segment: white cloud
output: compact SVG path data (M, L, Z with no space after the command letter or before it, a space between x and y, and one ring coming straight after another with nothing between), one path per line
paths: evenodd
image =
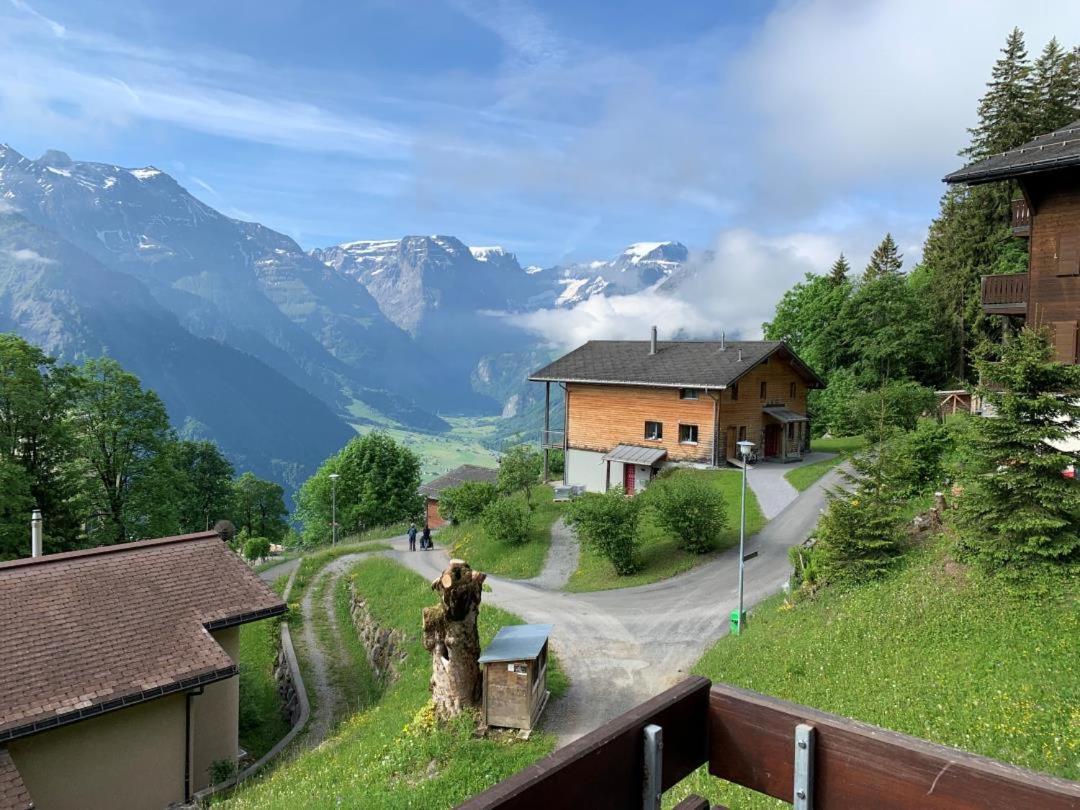
M32 249L28 248L21 248L7 251L10 257L18 262L25 263L50 264L56 264L55 260L44 256Z
M66 27L60 23L42 14L22 0L10 0L11 5L16 9L46 24L54 36L58 38L62 38L66 36L67 32Z

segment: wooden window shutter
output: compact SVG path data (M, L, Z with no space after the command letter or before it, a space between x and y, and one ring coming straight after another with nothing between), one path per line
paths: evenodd
M1056 238L1055 256L1056 260L1056 276L1071 276L1080 275L1080 233L1076 230L1067 230L1059 233Z
M1060 321L1054 323L1054 335L1055 361L1072 364L1077 363L1077 331L1078 321Z

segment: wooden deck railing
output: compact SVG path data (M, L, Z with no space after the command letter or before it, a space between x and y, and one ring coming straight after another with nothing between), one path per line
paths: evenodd
M877 810L1004 808L1034 808L1060 810L1080 808L1080 783L1070 782L735 687L692 677L464 803L466 810L655 807L655 796L647 792L649 758L659 756L657 789L668 790L702 764L708 764L709 774L808 809L873 807ZM646 726L658 726L663 736L660 750L646 744ZM695 797L679 807L705 808L707 803Z
M1026 199L1022 198L1018 198L1011 201L1011 225L1014 236L1026 236L1030 235L1031 222L1031 211Z
M991 275L982 277L982 305L987 312L1001 314L1025 314L1028 289L1028 273L1023 273L1011 274Z

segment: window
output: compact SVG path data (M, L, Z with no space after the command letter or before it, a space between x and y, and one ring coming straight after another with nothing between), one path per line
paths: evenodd
M698 389L694 388L681 388L679 391L679 397L683 400L698 400Z
M797 396L797 386L795 382L791 382L789 388L789 395L791 399L795 399Z
M657 441L662 440L663 434L663 426L661 422L651 421L645 421L645 428L644 437L646 440Z
M765 400L767 399L767 382L763 380L760 384L760 399Z
M739 394L739 386L737 382L731 386L731 397L732 401L737 401Z
M680 424L679 429L679 440L681 444L697 444L698 440L698 425Z

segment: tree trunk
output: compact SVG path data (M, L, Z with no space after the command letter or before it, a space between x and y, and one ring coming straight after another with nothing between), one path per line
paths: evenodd
M425 647L432 655L431 688L437 717L446 719L459 715L465 710L479 705L482 698L482 683L479 665L480 645L477 626L478 612L482 596L482 586L487 574L473 571L467 563L461 560L452 560L443 574L432 582L432 589L439 593L440 605L423 609L423 639Z

